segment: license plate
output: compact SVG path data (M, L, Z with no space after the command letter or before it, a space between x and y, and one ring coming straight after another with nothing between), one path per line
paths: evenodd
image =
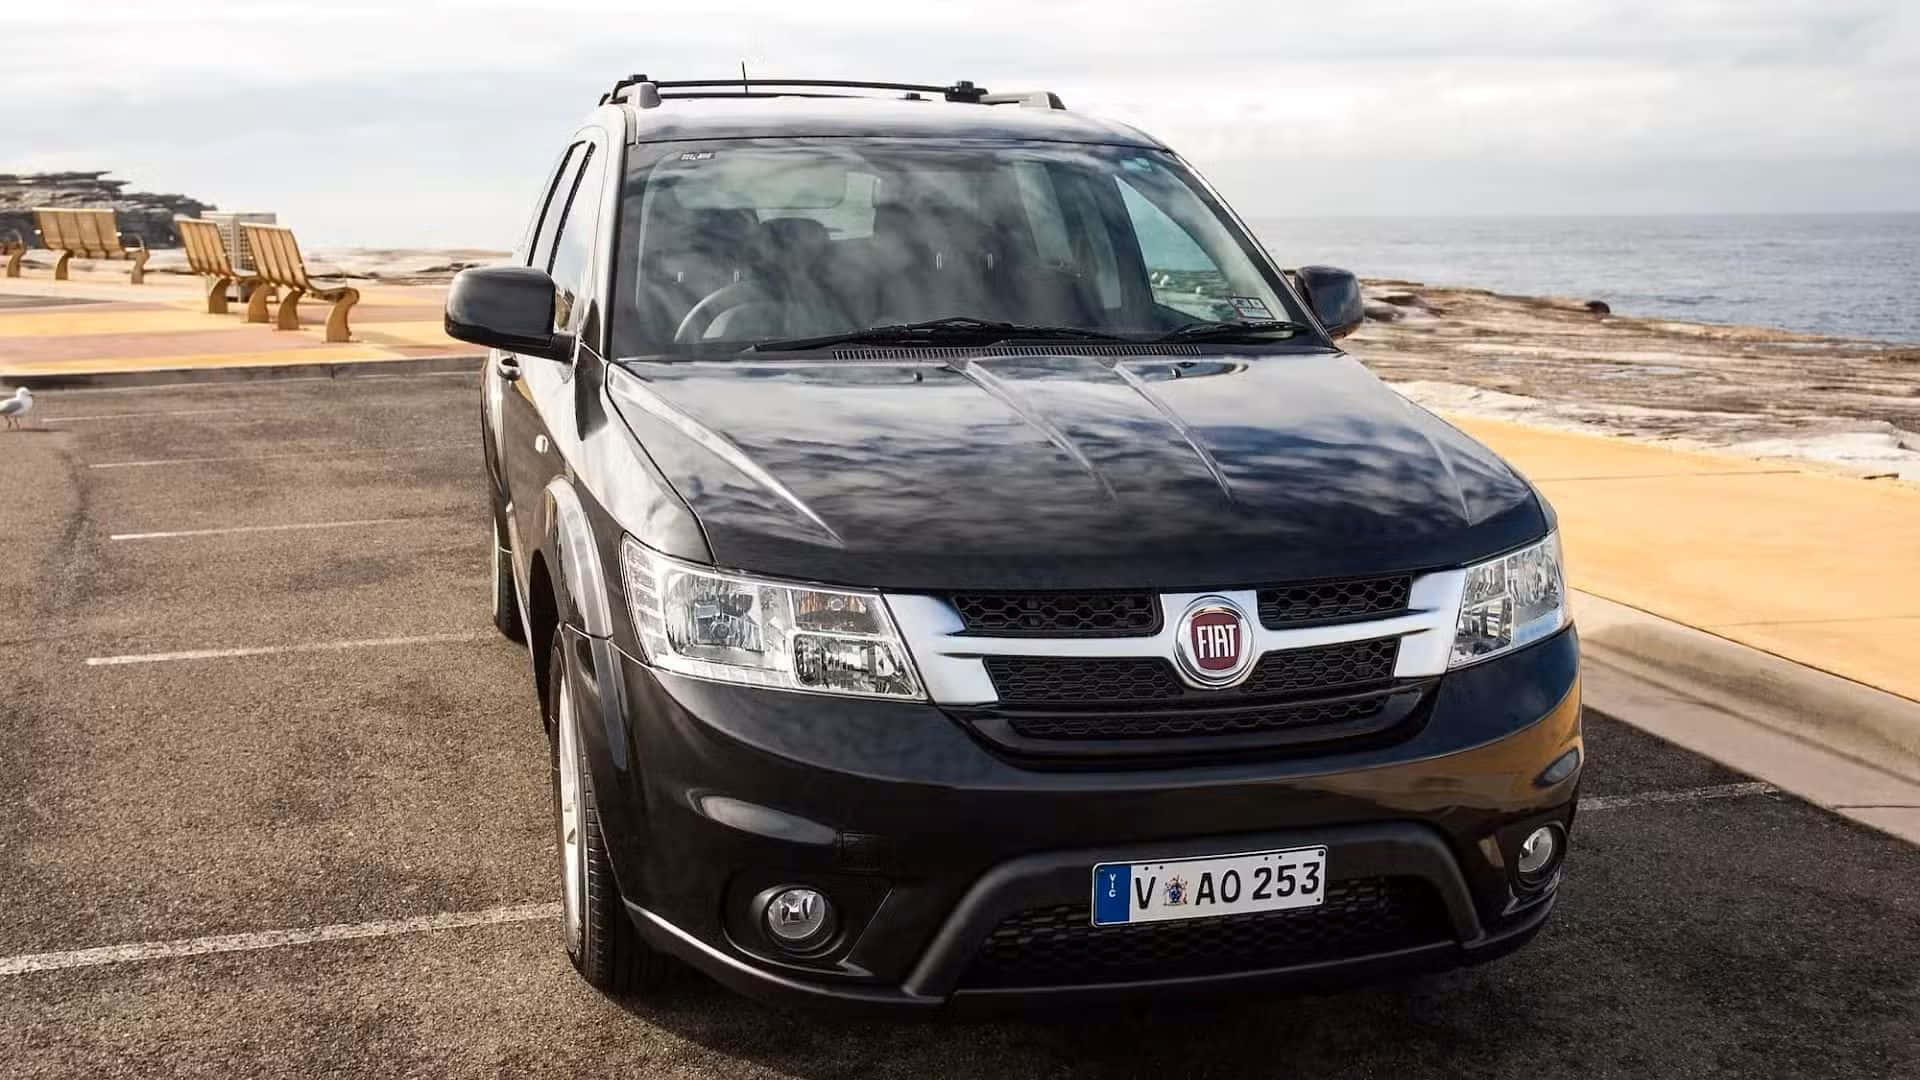
M1243 854L1141 863L1105 863L1093 867L1093 924L1099 926L1187 919L1317 906L1324 902L1327 850L1323 845Z

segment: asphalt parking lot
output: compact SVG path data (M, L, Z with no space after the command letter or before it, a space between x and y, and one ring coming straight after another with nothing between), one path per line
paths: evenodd
M575 978L558 943L544 746L523 653L490 633L476 375L446 374L44 392L35 413L42 429L0 433L0 1072L6 1077L415 1075L1144 1076L1920 1076L1920 852L1591 713L1588 770L1568 881L1552 924L1527 950L1483 968L1337 993L1078 1016L937 1023L850 1021L772 1011L690 976L664 1001L609 1001Z

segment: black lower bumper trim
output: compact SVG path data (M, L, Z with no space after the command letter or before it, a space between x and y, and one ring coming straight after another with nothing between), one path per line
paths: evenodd
M1008 917L988 936L959 988L1009 988L1228 974L1253 968L1281 967L1381 953L1453 940L1452 929L1431 885L1415 876L1349 878L1329 882L1319 906L1197 919L1102 926L1092 925L1091 906L1085 902L1029 909Z
M1395 971L1428 970L1478 962L1522 944L1544 921L1552 905L1550 896L1490 928L1482 923L1453 854L1436 829L1411 822L1392 822L1030 855L1006 862L981 877L950 912L906 979L899 983L791 968L744 957L683 930L657 914L630 903L630 913L649 941L738 991L771 1001L896 1012L979 1005L997 1007L1094 998L1155 996L1273 984L1355 981ZM1043 985L982 985L996 980L970 977L998 927L1032 909L1087 902L1092 865L1105 861L1149 861L1206 855L1226 850L1277 850L1307 843L1325 844L1331 851L1330 881L1413 877L1426 894L1419 936L1350 936L1331 949L1273 949L1241 955L1238 963L1195 967L1173 963L1127 964L1078 973L1067 967L1047 973Z
M654 947L678 958L732 990L772 1005L824 1009L839 1013L930 1016L942 1013L998 1013L1173 997L1194 1000L1263 991L1310 990L1468 966L1493 961L1527 944L1543 927L1555 902L1549 897L1500 930L1471 943L1439 942L1376 954L1208 976L1164 978L1039 987L959 989L946 997L929 996L893 986L824 983L753 966L706 944L639 906L628 903L629 915Z

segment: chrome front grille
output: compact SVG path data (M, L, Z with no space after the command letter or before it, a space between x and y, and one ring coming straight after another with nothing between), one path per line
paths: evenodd
M1112 708L1175 703L1201 708L1236 702L1302 695L1316 695L1391 682L1400 641L1392 637L1265 653L1244 683L1221 691L1190 688L1179 678L1170 660L1148 657L994 656L983 660L1002 707L1037 705Z
M1119 590L1039 593L889 594L886 598L933 701L992 744L1039 762L1121 757L1140 762L1284 749L1344 747L1403 736L1418 727L1435 681L1446 670L1465 578L1460 570L1323 581L1255 589L1160 593ZM1242 682L1225 688L1199 688L1175 667L1179 613L1224 599L1247 615L1245 649L1256 659Z
M1377 735L1412 716L1425 684L1394 680L1399 640L1392 637L1265 653L1244 683L1225 689L1197 689L1184 682L1168 660L1152 657L995 656L983 660L999 699L993 706L959 713L983 733L1012 748L1043 755L1083 752L1149 753L1189 743L1192 750L1240 749L1253 742L1295 745ZM1109 740L1130 740L1130 746L1101 749L1097 744Z

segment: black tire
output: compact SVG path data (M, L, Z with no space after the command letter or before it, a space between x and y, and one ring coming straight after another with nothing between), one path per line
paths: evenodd
M500 634L512 642L525 644L525 636L514 581L510 554L505 550L496 516L493 526L493 545L492 550L493 576L492 622Z
M596 808L589 765L583 744L576 736L572 741L578 777L582 845L578 891L580 910L577 928L563 910L562 931L571 963L589 984L608 994L635 994L655 990L667 984L675 969L670 959L645 944L625 907L615 881L608 849ZM551 784L556 835L556 855L565 907L568 844L561 803L561 725L576 722L561 709L567 677L563 654L562 633L556 632L549 659L548 701ZM577 701L579 697L567 690L564 698Z

